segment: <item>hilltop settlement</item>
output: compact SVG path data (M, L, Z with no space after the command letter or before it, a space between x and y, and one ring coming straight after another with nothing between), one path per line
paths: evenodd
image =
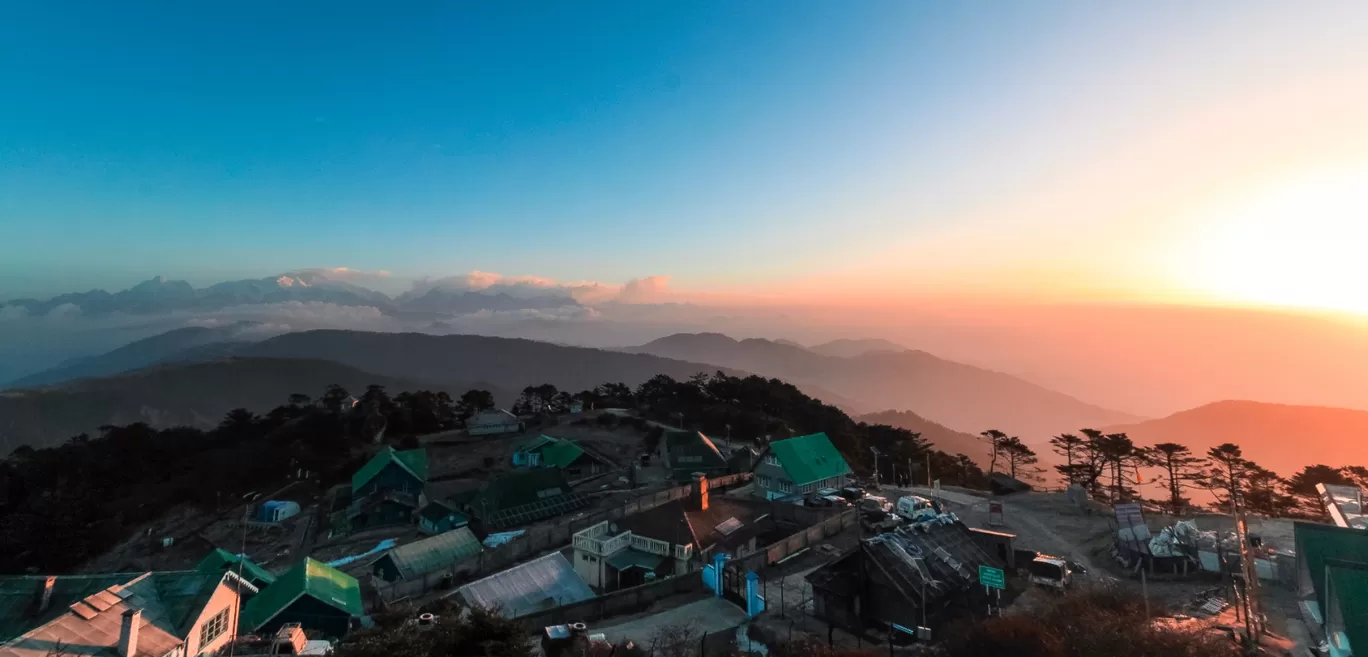
M682 414L563 398L542 404L531 387L517 406L505 410L486 400L457 422L397 436L392 423L362 416L348 426L362 440L350 445L347 471L331 478L310 469L300 451L275 486L168 511L70 572L0 575L0 657L322 654L345 649L352 637L425 632L476 613L515 622L541 654L651 654L670 643L677 655L765 654L776 646L804 640L831 650L930 651L965 625L1034 614L1081 592L1120 589L1145 596L1146 620L1286 654L1368 655L1368 526L1356 486L1321 486L1327 522L1292 522L1244 515L1168 514L1135 502L1108 503L1078 484L1050 491L1001 473L963 477L919 446L905 454L875 447L878 430L859 424L868 445L825 431L800 433L775 424L734 440L731 420L720 433L706 433ZM347 396L325 402L345 414L375 401ZM878 458L907 460L881 478ZM224 460L227 478L249 462Z

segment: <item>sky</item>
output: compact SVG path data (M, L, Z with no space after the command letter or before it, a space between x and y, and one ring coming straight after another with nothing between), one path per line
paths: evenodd
M410 277L486 272L616 284L661 275L683 293L761 295L796 303L887 303L923 295L1269 305L1368 312L1368 178L1368 5L1361 3L1185 2L1121 3L775 2L756 2L280 3L8 3L0 18L0 297L43 296L98 287L116 290L159 274L201 285L310 267L347 267Z

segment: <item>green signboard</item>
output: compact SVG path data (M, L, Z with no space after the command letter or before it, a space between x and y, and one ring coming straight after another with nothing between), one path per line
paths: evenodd
M979 577L980 583L986 587L1001 589L1005 589L1005 572L1001 569L980 565L979 568Z

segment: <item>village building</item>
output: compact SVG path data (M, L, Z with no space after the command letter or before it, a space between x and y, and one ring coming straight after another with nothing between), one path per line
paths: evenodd
M427 462L426 451L422 449L400 451L386 445L352 476L351 503L348 509L348 522L353 530L400 524L411 524L425 501L423 491L427 478Z
M422 532L433 535L448 532L468 525L469 519L467 515L458 510L454 503L439 501L430 501L419 511L419 527Z
M570 481L607 472L615 468L610 461L586 449L575 441L543 435L539 436L516 449L512 458L513 465L520 467L543 467L561 469Z
M561 471L553 468L515 469L501 474L487 483L468 501L466 509L485 530L510 527L537 521L579 509L588 504L589 500L586 496L573 492Z
M689 483L696 472L710 477L714 477L729 473L728 461L709 437L698 431L671 430L664 433L661 442L661 458L668 469L674 482Z
M304 629L332 637L342 637L363 614L360 586L355 578L314 559L305 558L245 604L242 611L241 631L262 635L271 635L287 624L295 623Z
M487 435L499 435L511 433L520 433L523 429L523 425L516 415L502 409L486 409L476 413L466 421L467 433L472 436Z
M984 587L979 582L979 566L1006 569L1006 562L983 547L979 538L961 521L943 519L884 533L862 541L860 548L806 576L813 590L813 611L817 617L858 634L874 627L937 628L956 618L986 611L989 599Z
M186 657L212 653L235 637L238 622L240 581L230 572L181 571L84 575L0 577L0 657L49 657L56 654L117 655L121 657Z
M748 445L736 447L727 458L729 473L751 473L760 462L760 450Z
M774 441L766 448L754 470L754 494L768 500L810 493L825 489L838 489L849 483L852 472L846 461L824 432Z
M231 571L243 579L250 587L244 593L244 598L249 597L276 580L274 575L250 559L243 556L234 554L221 548L216 548L196 565L195 570L208 573L219 573Z
M773 524L762 522L768 517L769 505L748 500L709 495L707 478L699 474L692 483L689 495L685 500L675 500L621 519L601 522L578 532L572 537L574 568L584 581L603 591L638 585L662 577L696 571L718 554L741 558L757 551L757 539Z
M1337 657L1354 654L1348 646L1359 645L1360 653L1368 652L1368 637L1364 637L1361 628L1368 628L1368 579L1363 574L1368 571L1368 531L1334 525L1298 522L1293 524L1297 568L1296 591L1301 600L1299 604L1304 617L1310 619L1314 632L1321 634L1330 646L1330 654ZM1355 622L1360 631L1355 633Z
M1356 485L1337 485L1320 483L1315 486L1326 513L1337 526L1362 530L1368 530L1368 510L1364 504L1364 491Z
M573 604L595 598L594 593L560 552L553 552L547 555L462 586L451 594L466 605L498 610L504 617L517 618L539 611Z
M430 573L441 571L453 572L453 567L464 561L478 556L482 550L481 542L467 526L390 549L372 564L372 571L375 576L387 582L418 579Z
M1368 565L1333 562L1326 568L1326 601L1324 631L1330 657L1351 657L1356 654L1368 654ZM1353 646L1359 646L1359 652L1355 653Z

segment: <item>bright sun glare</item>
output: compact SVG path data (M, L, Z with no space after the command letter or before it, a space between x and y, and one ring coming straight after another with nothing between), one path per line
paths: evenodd
M1218 301L1331 310L1368 314L1368 165L1308 175L1267 188L1234 202L1208 208L1185 223L1193 233L1178 248L1171 263L1182 287Z

